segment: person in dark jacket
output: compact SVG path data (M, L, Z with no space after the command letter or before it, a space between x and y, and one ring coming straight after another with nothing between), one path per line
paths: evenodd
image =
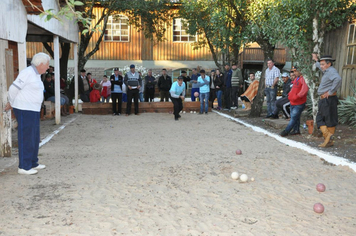
M114 74L110 76L111 88L111 94L112 104L113 116L120 115L121 115L122 105L122 85L124 81L122 76L120 75L119 74L119 68L114 68ZM117 103L118 105L118 106L116 105Z
M221 110L222 108L222 95L223 91L222 89L224 86L224 76L220 71L218 68L215 72L215 75L213 79L212 78L215 87L215 91L218 102L218 105L217 110Z
M183 77L183 82L185 83L186 89L185 87L187 93L187 83L191 80L189 76L187 76L187 72L183 70L182 72L181 70L181 77Z
M272 114L271 118L274 119L278 119L279 117L279 113L282 109L284 115L286 119L290 118L290 102L288 98L288 93L290 92L292 85L292 81L289 77L288 72L287 74L286 72L282 74L283 86L282 98L278 99L276 102L275 108ZM294 72L291 72L291 78L294 79Z
M145 87L144 92L145 102L153 102L155 93L155 90L156 80L154 76L152 76L152 69L150 69L148 70L148 74L145 78Z
M81 75L78 79L78 93L80 97L80 99L84 102L90 102L89 96L91 89L89 81L86 75L86 72L83 68L81 71ZM74 83L74 79L73 77L73 81Z
M170 93L169 91L171 87L172 83L172 79L167 73L166 69L162 69L162 76L159 77L158 82L158 88L160 92L161 100L159 101L163 102L163 101L167 102L169 101Z

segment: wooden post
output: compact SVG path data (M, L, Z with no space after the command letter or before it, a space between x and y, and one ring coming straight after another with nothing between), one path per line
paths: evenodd
M18 59L19 71L21 71L27 67L27 61L26 46L26 42L22 43L19 43L17 44L18 48Z
M75 92L75 105L74 103L75 108L75 112L78 112L78 45L76 42L74 45L74 72Z
M11 127L11 111L3 111L8 101L7 96L8 95L7 88L7 77L12 77L12 79L14 75L13 66L13 51L5 48L9 47L8 46L8 42L0 39L0 52L6 52L4 53L0 53L0 64L1 62L0 69L0 157L11 157L12 140Z
M60 124L61 113L60 94L60 76L59 49L59 36L55 35L53 40L54 42L54 57L55 77L55 121L57 125Z

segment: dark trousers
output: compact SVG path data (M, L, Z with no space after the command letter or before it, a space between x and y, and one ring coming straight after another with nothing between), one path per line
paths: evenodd
M122 105L122 93L111 93L112 105L112 107L113 113L117 114L120 113L121 115ZM117 107L117 102L118 104L118 110Z
M29 111L13 108L14 113L18 123L18 140L19 162L19 168L26 170L30 170L31 169L38 166L38 154L40 138L40 112Z
M183 108L183 106L182 99L180 98L175 98L171 97L171 100L174 106L174 114L175 118L178 118L180 112Z
M216 95L215 89L211 89L210 87L210 96L209 101L211 101L212 105L212 109L214 106L214 100L215 100L217 96Z
M276 101L275 108L273 112L273 115L278 115L281 109L286 118L289 118L290 116L290 102L288 98L289 97L283 97L285 98L281 98Z
M155 91L155 89L153 88L148 88L148 89L146 88L144 96L145 98L145 102L153 102Z
M80 99L84 102L90 102L90 91L88 91L90 90L86 91L82 94L80 94Z
M224 96L225 108L230 109L231 107L231 92L232 88L231 87L227 88L227 86L224 90Z
M138 104L139 94L139 90L137 89L128 89L127 92L127 98L128 96L127 105L126 114L130 115L131 113L132 97L134 100L134 104L135 114L138 114Z
M241 87L235 86L231 88L231 98L232 106L237 107L238 107L238 99L240 88Z
M196 101L196 98L194 94L196 92L200 93L199 92L199 88L192 88L191 91L191 101Z
M316 120L318 128L321 126L334 127L338 124L338 115L337 110L338 100L337 96L329 96L329 98L320 99L318 105L318 112L316 118Z
M163 102L165 99L165 102L168 102L169 100L170 95L169 91L160 90L160 94L161 100L159 101Z

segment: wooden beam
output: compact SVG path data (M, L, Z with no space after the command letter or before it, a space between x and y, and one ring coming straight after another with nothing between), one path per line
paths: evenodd
M7 77L13 78L14 73L13 68L13 52L11 49L7 49L8 47L8 41L0 39L0 51L5 52L0 54L0 62L2 63L0 66L0 157L11 157L12 140L11 125L11 110L5 111L4 109L8 101L7 96L8 92L7 91Z
M55 121L57 125L60 124L61 119L60 118L61 114L60 93L60 66L59 59L60 61L59 52L59 36L55 35L53 36L54 48L54 57L55 77Z

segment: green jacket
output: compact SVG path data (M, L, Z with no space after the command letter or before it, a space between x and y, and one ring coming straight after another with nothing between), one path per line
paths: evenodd
M243 84L243 78L241 70L238 67L236 70L232 70L232 76L231 83L232 87L236 87Z

